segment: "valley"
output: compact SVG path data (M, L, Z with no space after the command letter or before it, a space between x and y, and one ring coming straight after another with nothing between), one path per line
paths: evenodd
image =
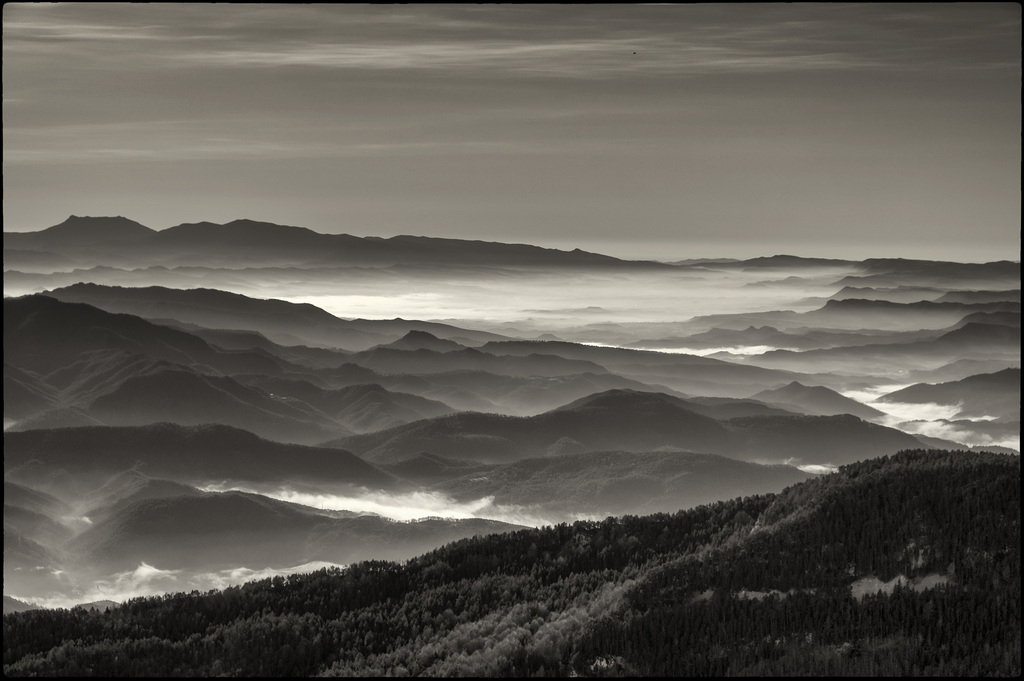
M1010 3L717 3L467 4L7 2L3 12L3 326L4 456L3 677L897 677L1020 677L1021 5Z
M5 236L4 362L5 612L41 613L77 605L122 611L120 603L172 593L256 593L262 579L293 585L341 580L376 563L446 574L455 564L437 557L477 543L499 553L514 537L556 535L557 555L598 557L580 537L622 521L664 524L737 503L744 530L725 524L712 544L671 551L644 538L642 568L594 578L568 609L530 634L536 645L571 617L590 622L584 636L552 645L609 652L586 663L626 673L657 670L617 644L666 617L693 616L718 588L739 589L745 608L774 597L789 605L822 588L817 582L747 580L723 587L693 573L695 555L725 556L732 545L750 553L767 529L802 518L805 493L878 461L928 461L1014 463L1019 481L1020 330L1019 263L972 265L895 260L823 261L784 256L671 264L494 243L355 239L248 221L156 232L120 218L73 218L46 231ZM861 585L913 578L924 584L964 583L945 569L950 551L933 549L933 558L894 571L869 562L847 580ZM692 582L682 611L644 604L645 618L624 634L598 611L682 588L661 584L669 572ZM328 655L326 671L365 670L354 661ZM42 658L28 656L6 670L46 669ZM375 655L405 655L398 638ZM482 659L464 670L505 671ZM578 537L565 545L566 526Z
M723 499L771 493L853 462L920 448L1019 451L1019 265L817 260L789 257L668 264L495 243L358 239L248 221L156 232L124 218L74 218L42 232L5 235L5 291L18 291L29 251L39 292L4 296L5 482L18 490L5 510L5 593L21 601L68 604L117 595L118 588L96 589L147 565L154 571L122 596L149 593L147 583L188 588L226 570L283 570L319 562L341 565L364 559L404 559L449 540L493 530L691 508ZM339 316L310 302L325 276L338 284L355 275L393 304L404 305L400 290L458 291L490 301L488 311L469 319L432 318L430 306L392 318ZM109 266L140 274L159 266L166 276L140 286L105 283ZM204 262L204 288L177 273ZM226 268L228 249L241 238L247 245ZM692 301L714 295L717 314ZM267 271L289 272L287 284ZM645 291L660 292L636 308ZM261 296L245 295L258 281Z

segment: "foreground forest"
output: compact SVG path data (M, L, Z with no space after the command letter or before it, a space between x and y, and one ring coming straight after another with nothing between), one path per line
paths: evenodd
M36 675L292 675L301 676L440 675L593 676L648 675L1019 675L1021 671L1020 457L997 454L914 450L843 466L838 472L793 485L782 492L723 501L676 513L580 522L461 540L401 564L378 561L265 580L207 593L191 592L134 600L107 610L37 610L3 616L4 675Z

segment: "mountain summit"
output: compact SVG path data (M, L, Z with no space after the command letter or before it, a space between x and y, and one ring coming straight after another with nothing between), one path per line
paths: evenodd
M89 246L104 242L139 242L153 237L157 232L137 222L121 216L111 217L92 217L71 215L64 222L36 233L18 233L22 235L35 234L54 250L69 246ZM6 246L9 234L5 233L4 238Z

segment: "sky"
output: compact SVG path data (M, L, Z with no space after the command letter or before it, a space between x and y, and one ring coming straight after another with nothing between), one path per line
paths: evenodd
M425 235L579 248L631 258L748 257L778 253L845 258L901 256L969 261L1019 259L1021 170L1021 8L1017 3L907 4L461 5L8 3L3 6L3 229L34 232L76 215L124 215L158 230L185 222L255 219L361 236Z

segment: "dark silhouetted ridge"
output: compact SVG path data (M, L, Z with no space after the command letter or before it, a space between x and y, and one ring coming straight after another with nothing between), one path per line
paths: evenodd
M428 332L414 329L408 332L405 336L382 347L403 350L414 350L425 349L437 352L445 352L464 349L466 347L454 341L445 339L441 339Z
M157 232L137 222L121 216L111 217L82 217L72 215L63 222L37 233L60 244L87 244L106 241L139 241L154 237Z
M151 477L183 481L228 479L279 482L283 480L307 478L323 482L332 481L376 488L392 486L393 478L346 451L275 442L261 438L249 432L223 425L184 426L166 423L134 427L89 427L4 433L5 469L35 461L61 468L79 476L110 474L137 467Z

